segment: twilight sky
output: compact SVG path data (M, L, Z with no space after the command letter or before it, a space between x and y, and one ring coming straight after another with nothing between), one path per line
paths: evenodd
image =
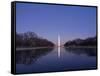
M61 44L64 44L66 41L75 39L76 38L81 38L83 39L88 37L95 36L96 34L96 8L94 7L87 7L71 6L66 6L54 5L38 4L21 3L17 3L16 6L16 32L18 33L22 33L30 31L34 32L39 36L43 38L45 38L55 43L55 44L57 43L57 39L58 35L59 34L61 38Z

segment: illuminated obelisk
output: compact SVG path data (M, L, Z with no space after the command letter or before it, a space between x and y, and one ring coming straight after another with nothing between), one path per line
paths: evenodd
M58 58L60 58L60 35L58 35Z

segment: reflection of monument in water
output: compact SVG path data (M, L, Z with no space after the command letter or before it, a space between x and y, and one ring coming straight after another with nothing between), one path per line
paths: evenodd
M58 47L57 45L58 49L58 58L60 58L60 45L61 47L60 42L60 35L58 35Z
M28 50L20 51L16 51L16 63L19 64L30 64L35 63L40 57L41 59L41 57L46 55L54 49L52 48L46 48L44 49L40 49Z

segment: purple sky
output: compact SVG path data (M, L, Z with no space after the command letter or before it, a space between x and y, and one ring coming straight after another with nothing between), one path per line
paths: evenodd
M57 43L57 37L59 33L61 37L61 44L64 44L66 41L75 39L76 38L81 38L83 39L88 37L95 36L96 34L96 8L94 7L87 7L71 6L65 6L55 5L39 4L20 3L17 3L16 6L16 31L17 33L21 33L29 31L35 32L38 36L45 38L55 43Z

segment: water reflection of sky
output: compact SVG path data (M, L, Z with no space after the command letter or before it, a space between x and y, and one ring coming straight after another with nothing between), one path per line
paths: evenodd
M28 50L27 52L23 51L24 52L18 51L16 53L16 72L19 73L37 72L41 72L54 71L71 70L80 69L95 69L96 67L96 50L94 49L70 49L70 50L63 48L61 48L61 50L60 54L61 54L60 58L58 57L57 52L57 48L53 49L49 49L41 50L42 51L38 50L34 50L29 52ZM87 50L88 52L85 51Z

